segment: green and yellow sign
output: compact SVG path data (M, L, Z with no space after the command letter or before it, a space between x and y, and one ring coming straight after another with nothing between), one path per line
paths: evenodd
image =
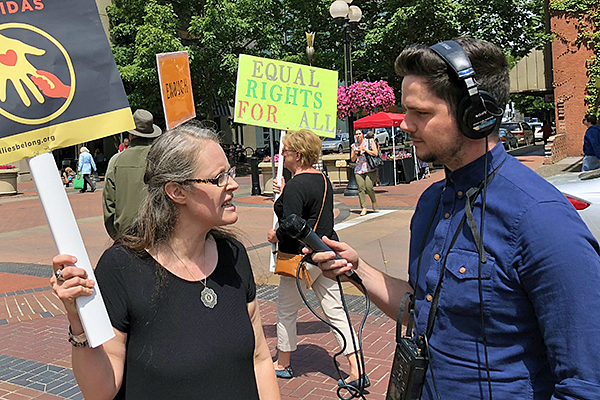
M250 56L242 54L240 56L237 80L234 121L238 123L284 130L310 129L320 136L335 137L336 127L338 72L304 65Z

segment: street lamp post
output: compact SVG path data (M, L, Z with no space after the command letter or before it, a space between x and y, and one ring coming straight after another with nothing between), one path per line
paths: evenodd
M351 42L352 36L352 32L356 30L359 22L362 17L362 10L357 6L348 6L353 0L335 0L330 7L330 13L343 36L344 52L345 86L349 86L352 82ZM352 165L348 172L348 184L343 196L358 196L358 188ZM350 142L354 144L353 118L348 116L346 119L349 135Z

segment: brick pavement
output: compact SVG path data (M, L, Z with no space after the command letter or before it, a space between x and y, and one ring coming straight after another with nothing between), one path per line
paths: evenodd
M50 261L55 249L32 183L19 184L19 195L0 200L0 399L22 400L82 399L72 373L70 358L70 345L66 340L67 321L61 304L49 287ZM369 219L358 219L358 198L343 197L341 190L335 190L336 223L349 221L356 224L340 232L340 237L356 248L369 262L395 276L406 274L402 261L407 257L409 220L419 195L433 182L443 178L443 172L438 170L429 179L393 187L376 188L380 207L392 213ZM337 378L331 357L337 350L337 344L327 327L304 308L300 312L298 321L299 349L291 355L296 378L279 382L283 399L336 400ZM268 271L268 246L264 240L272 212L272 201L265 197L249 197L250 179L243 176L240 180L241 187L235 198L238 207L240 238L248 248L259 286L257 293L265 332L272 355L276 355L276 285L276 280ZM367 398L371 400L384 399L391 365L395 327L395 323L374 308L369 316L364 331L363 343L367 372L372 383ZM111 243L102 226L101 192L80 194L70 189L68 195L93 264ZM353 321L357 327L361 317L362 297L350 293L348 297ZM528 156L522 159L534 170L542 164L542 157ZM344 356L339 362L343 371L349 370Z

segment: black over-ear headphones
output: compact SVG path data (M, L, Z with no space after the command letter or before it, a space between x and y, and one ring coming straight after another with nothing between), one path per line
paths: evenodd
M439 43L429 47L436 53L453 69L459 80L464 81L469 94L462 98L458 105L456 118L461 132L467 137L471 139L481 139L491 134L500 123L503 112L498 105L496 100L491 93L482 90L478 90L478 85L474 78L475 72L472 66L469 58L462 47L456 42L451 40Z

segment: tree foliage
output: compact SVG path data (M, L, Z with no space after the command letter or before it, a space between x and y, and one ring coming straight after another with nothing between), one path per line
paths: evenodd
M572 18L577 20L576 27L578 31L577 38L570 44L574 46L584 46L591 50L594 55L586 62L588 81L586 85L586 92L585 101L588 106L588 112L594 114L600 113L600 6L598 0L555 0L550 3L550 8L554 13ZM564 36L561 40L567 40Z
M115 0L108 9L114 53L132 108L145 107L157 115L162 115L155 57L156 53L186 50L190 51L190 62L197 113L211 119L215 101L226 103L234 98L238 57L243 53L307 64L305 32L315 32L315 57L311 65L339 71L342 79L344 68L342 36L329 14L330 0ZM360 28L352 34L353 79L375 81L385 79L399 94L400 82L394 71L394 61L403 48L412 43L422 43L428 45L460 35L472 36L496 43L512 58L517 59L549 40L543 29L542 0L354 0L363 12Z
M538 96L516 94L510 95L510 100L514 105L516 109L526 116L535 117L543 121L550 121L554 119L553 117L555 110L554 102L549 102L545 101L544 97Z

